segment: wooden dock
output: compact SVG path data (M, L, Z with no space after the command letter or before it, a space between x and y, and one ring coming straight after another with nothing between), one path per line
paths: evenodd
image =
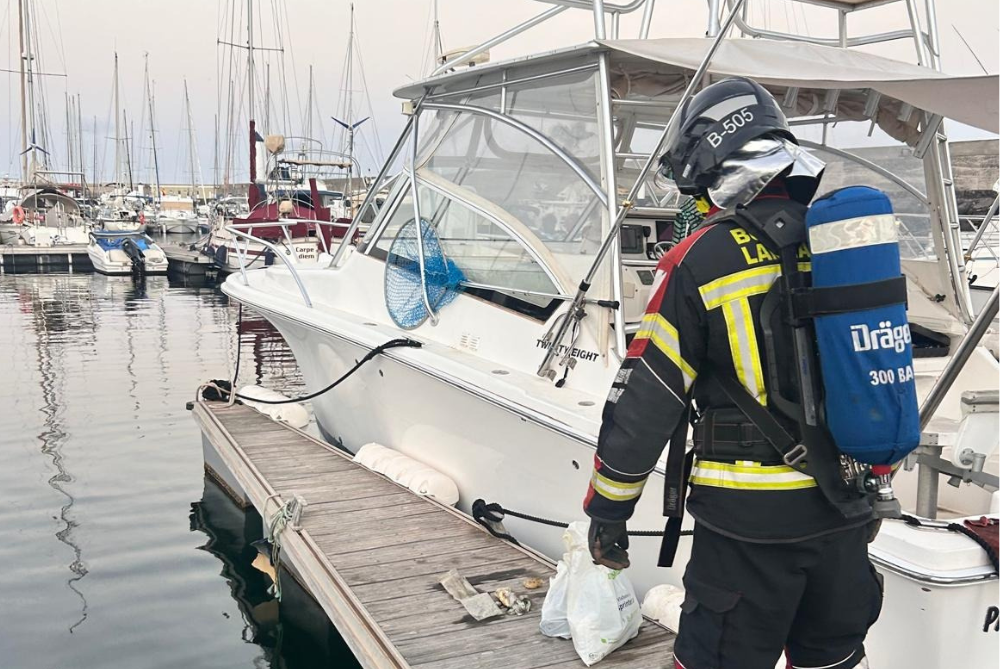
M541 607L554 564L543 556L493 537L469 517L452 508L420 496L353 462L348 454L243 405L197 402L192 411L204 434L207 467L228 469L209 473L226 482L233 493L250 501L266 520L284 501L300 495L307 503L298 529L288 529L280 535L283 559L319 603L365 668L478 669L584 668L570 641L546 638L538 631ZM476 623L438 582L451 569L456 569L481 592L508 587L531 598L531 611L523 616L505 616ZM602 669L672 668L673 633L646 620L638 636L599 663ZM544 580L541 589L526 590L522 583L531 576Z
M187 276L196 276L215 275L218 270L213 260L199 251L190 249L189 245L173 243L158 243L167 258L169 270L173 273L181 274Z
M0 246L0 273L24 273L58 271L79 272L93 272L93 265L87 252L87 244L68 244L44 247L40 246L16 245Z

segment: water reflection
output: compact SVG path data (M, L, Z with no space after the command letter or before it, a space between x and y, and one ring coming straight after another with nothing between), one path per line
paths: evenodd
M56 371L61 365L58 360L54 363L51 355L59 351L51 346L50 335L72 329L84 329L89 321L80 317L83 309L69 309L69 318L64 307L75 302L57 298L56 294L49 295L26 291L19 294L22 309L30 309L35 337L35 352L43 402L40 410L43 416L43 429L37 436L41 452L48 457L57 473L47 479L48 485L66 500L60 507L59 517L62 527L55 534L55 538L71 550L74 557L67 567L71 575L66 582L67 586L80 600L79 619L67 628L70 633L86 621L88 613L87 599L76 584L88 574L83 558L82 550L75 540L74 531L79 525L71 513L75 500L68 487L74 480L67 467L66 459L62 451L67 435L63 427L63 396L60 378Z
M0 276L0 380L0 449L5 459L0 471L0 559L0 593L0 663L1 667L132 669L136 667L274 667L357 666L326 617L289 577L283 581L286 600L279 606L266 592L269 581L250 566L254 553L248 543L261 535L259 517L243 513L204 480L200 433L185 406L199 381L230 376L239 346L242 365L240 384L256 383L292 395L304 386L282 337L256 315L246 311L237 329L237 308L212 286L189 286L168 277L150 277L140 286L127 277L56 274Z
M206 475L203 499L191 505L191 529L205 534L209 538L201 548L217 558L222 565L220 574L228 583L234 600L238 603L244 625L243 640L266 649L267 666L284 669L345 668L360 667L344 642L327 622L326 614L289 573L282 572L282 599L280 603L267 592L272 579L250 565L258 553L252 543L263 537L261 517L252 509L245 511L239 508L211 478Z

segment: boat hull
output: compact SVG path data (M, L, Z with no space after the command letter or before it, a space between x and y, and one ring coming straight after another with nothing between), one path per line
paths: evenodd
M128 276L133 274L131 262L127 258L123 260L112 257L107 252L93 244L89 244L87 251L95 272L109 276ZM160 250L156 254L152 254L147 259L144 274L148 276L168 274L168 264L165 256Z
M583 520L582 499L589 479L596 438L572 434L558 425L545 423L457 380L407 358L405 350L397 356L390 351L372 360L341 386L312 400L316 418L325 439L352 452L369 441L392 447L452 477L462 495L458 507L470 514L473 500L482 499L528 514L561 521ZM309 388L324 387L350 369L372 346L256 304L250 304L276 326L291 347ZM890 559L876 565L887 577L887 606L866 644L870 656L883 667L917 666L911 662L899 662L899 639L910 636L912 626L910 602L927 597L928 585L917 578L901 577ZM629 576L642 597L652 586L664 583L679 585L690 553L690 540L682 538L673 568L657 568L659 538L636 537L631 540ZM907 645L907 657L937 656L945 645L956 666L996 666L998 646L985 634L958 648L938 635ZM947 611L955 626L983 625L978 603L996 601L994 580L979 578L933 589L972 604L957 619L953 607ZM508 517L504 525L518 540L557 560L563 553L560 529ZM656 530L663 527L662 509L663 479L661 472L652 473L630 524L630 529ZM936 539L925 531L898 524L913 543L925 542L932 553ZM684 528L691 529L691 518L686 518Z

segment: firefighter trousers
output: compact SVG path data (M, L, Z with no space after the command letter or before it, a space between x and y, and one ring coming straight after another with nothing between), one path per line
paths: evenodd
M868 529L865 525L791 543L753 543L726 537L698 523L695 528L691 557L684 576L685 595L674 656L678 669L773 669L785 650L790 668L801 669L852 669L865 657L864 642L868 629L877 620L882 604L882 580L870 563L867 552Z

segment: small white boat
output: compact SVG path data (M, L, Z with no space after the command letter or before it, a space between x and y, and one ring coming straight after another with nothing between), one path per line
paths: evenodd
M152 226L155 230L170 234L198 233L199 220L191 211L179 210L166 210L160 212L155 222ZM147 223L147 228L151 227Z
M96 272L107 275L142 275L167 274L168 262L163 250L142 231L92 231L90 235L90 243L86 249Z

